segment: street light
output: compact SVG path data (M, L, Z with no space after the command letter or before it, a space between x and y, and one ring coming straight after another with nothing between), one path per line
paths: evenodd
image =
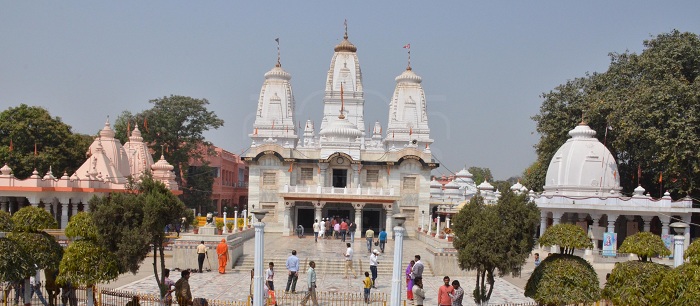
M255 236L254 269L254 291L253 306L264 306L265 302L263 289L264 287L263 267L264 247L264 230L265 224L261 221L267 213L267 211L258 209L251 211L257 221L253 225L255 229Z
M674 237L674 268L675 268L683 264L684 260L684 245L685 239L684 232L685 234L685 229L689 227L689 225L683 222L674 222L669 225L674 231L676 235Z
M392 276L392 285L390 305L393 306L401 306L401 300L402 268L403 241L405 230L403 226L407 216L401 213L394 216L396 225L393 229L395 236L394 258Z

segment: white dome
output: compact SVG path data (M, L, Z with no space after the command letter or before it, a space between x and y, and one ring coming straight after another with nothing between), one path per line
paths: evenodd
M409 68L409 69L405 70L402 74L396 77L395 80L398 83L406 82L407 83L414 83L418 84L422 82L422 78L416 74Z
M319 135L329 138L335 138L336 140L344 138L347 138L351 141L355 141L355 139L362 136L362 132L352 123L343 117L344 118L338 118L330 122L330 124L320 131Z
M265 79L274 79L289 80L291 79L291 75L279 66L276 66L273 68L264 75Z
M480 190L488 190L492 191L496 188L494 186L490 184L487 180L483 180L485 181L483 182L476 187Z
M523 187L523 186L520 182L519 180L517 183L511 186L510 190L516 192L520 191Z
M544 189L544 194L555 194L569 196L619 196L621 189L616 161L610 152L595 136L596 132L583 122L569 132L570 138L556 152L548 167Z

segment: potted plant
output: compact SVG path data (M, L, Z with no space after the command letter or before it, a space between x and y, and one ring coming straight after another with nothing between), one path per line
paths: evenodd
M231 233L233 229L234 224L231 222L227 222L226 225L226 227L229 233Z
M448 241L452 241L453 237L453 231L449 228L445 228L443 231L443 232L447 238Z
M193 228L193 232L194 234L198 234L199 222L198 218L196 217L194 217L191 222L191 224Z
M239 218L236 220L237 226L239 231L243 231L244 221L244 219L243 218Z
M251 228L252 226L252 215L250 215L247 217L248 221L248 228Z
M218 219L215 223L215 226L217 230L220 235L223 234L223 229L224 225L223 221L219 220Z
M431 231L431 236L435 237L436 235L437 230L437 226L433 225Z

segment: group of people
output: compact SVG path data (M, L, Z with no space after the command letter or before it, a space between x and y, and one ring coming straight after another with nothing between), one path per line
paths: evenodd
M14 304L19 305L20 296L24 297L25 289L29 290L29 299L31 300L35 294L36 294L42 305L46 306L50 304L46 299L42 293L41 270L36 270L34 275L30 276L29 283L29 287L25 288L25 284L24 280L20 280L1 284L4 290L0 293L2 301L9 301L10 297L9 295L10 289L14 289ZM46 282L46 288L50 297L52 296L51 292L54 291L57 297L60 290L61 306L76 306L78 303L75 288L69 281L59 287L55 282ZM54 272L53 279L57 276L58 272Z
M346 218L341 219L337 216L333 218L322 218L320 222L316 218L312 226L313 229L315 242L317 243L319 238L324 239L332 238L339 239L344 242L349 238L351 242L354 242L355 233L357 226L354 222L350 221Z
M218 264L218 272L221 274L225 274L226 266L228 262L228 258L229 256L228 251L229 247L227 243L225 238L222 238L216 249ZM208 248L202 240L196 249L198 260L198 272L202 273L203 266L205 259L207 256Z

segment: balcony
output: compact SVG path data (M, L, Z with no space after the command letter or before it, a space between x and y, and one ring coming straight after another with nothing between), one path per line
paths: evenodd
M343 199L357 201L366 201L370 202L375 201L385 202L398 200L400 195L394 188L369 188L365 187L351 188L322 187L320 186L292 186L286 185L281 188L280 192L284 197L304 199L323 200Z

